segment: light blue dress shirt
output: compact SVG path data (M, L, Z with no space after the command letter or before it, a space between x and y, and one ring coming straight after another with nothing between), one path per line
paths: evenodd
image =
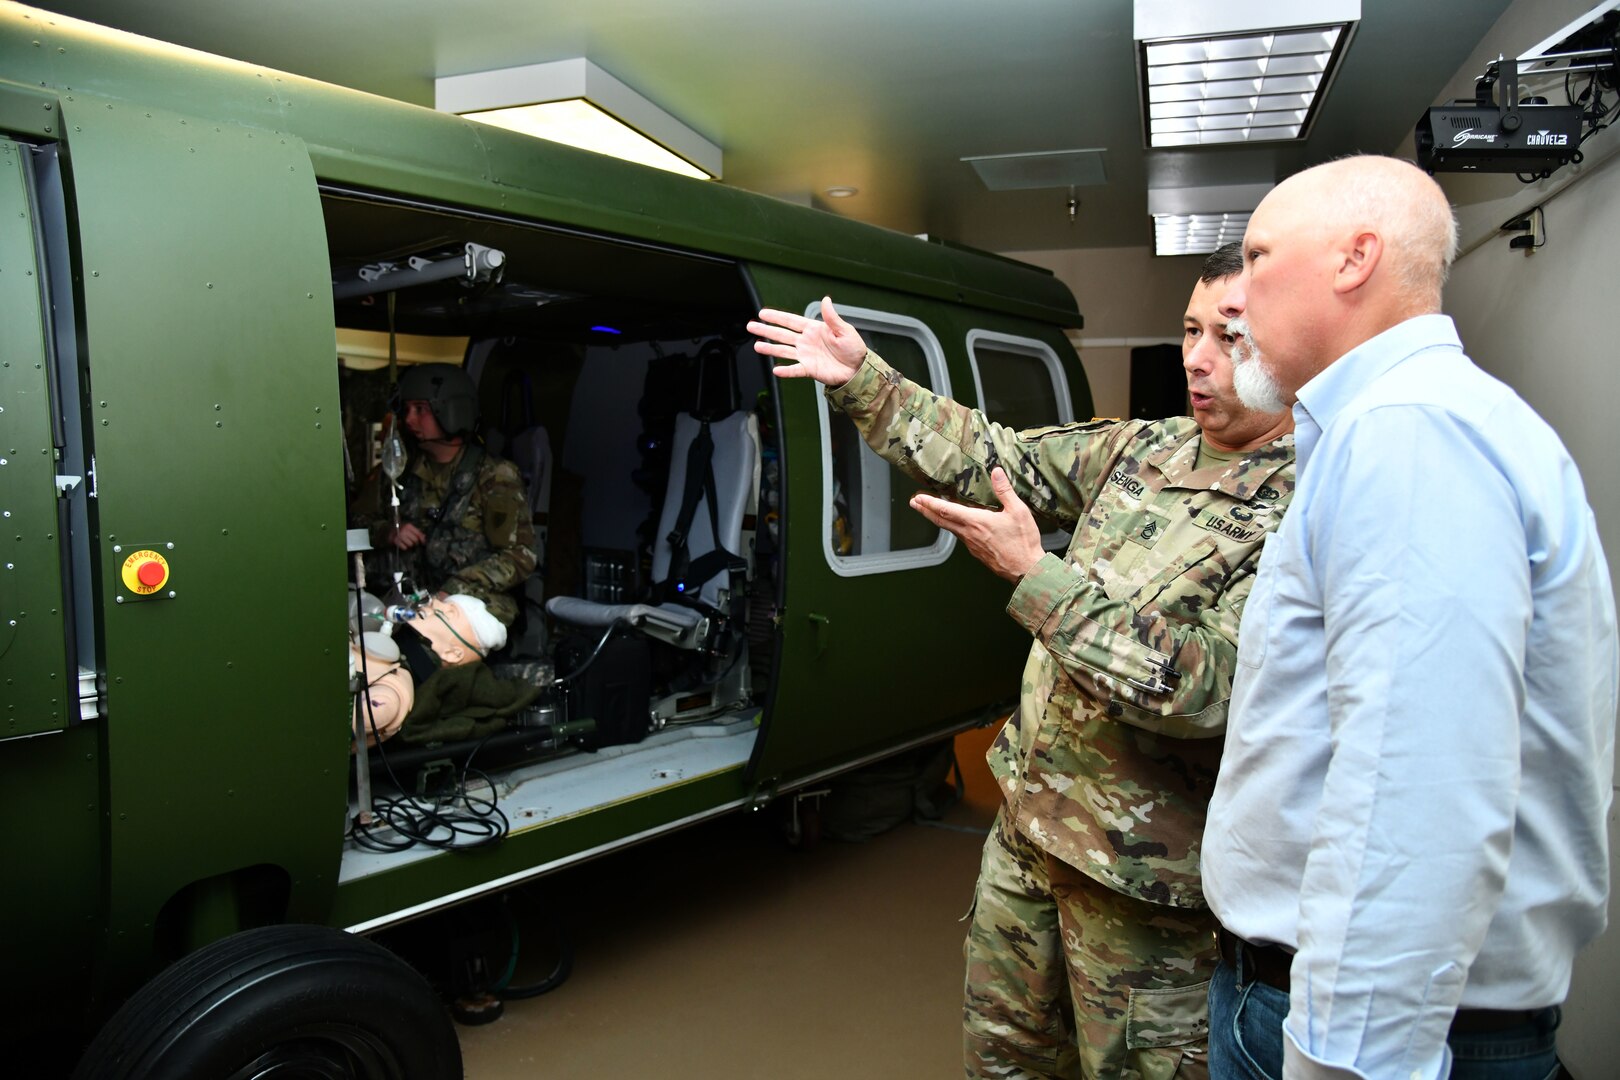
M1479 370L1464 354L1449 317L1430 315L1407 320L1348 353L1301 388L1295 412L1299 483L1288 515L1267 544L1241 626L1237 673L1221 770L1209 813L1202 868L1206 897L1223 926L1246 940L1295 948L1284 1050L1288 1077L1439 1077L1449 1071L1448 1028L1456 1008L1529 1009L1563 1002L1575 952L1604 928L1608 875L1605 817L1611 797L1617 676L1615 609L1606 563L1577 469L1554 432L1511 389Z

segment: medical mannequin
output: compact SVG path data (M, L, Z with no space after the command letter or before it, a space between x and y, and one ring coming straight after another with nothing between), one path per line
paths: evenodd
M457 594L442 598L435 597L421 607L407 624L427 641L443 666L452 667L484 660L492 652L504 646L506 639L506 627L490 613L482 599L468 595Z
M350 679L363 673L368 683L361 702L362 714L361 721L365 729L367 747L389 738L401 727L415 702L415 684L410 672L402 665L399 647L385 634L377 632L364 633L364 660L362 666L362 645L351 641L350 656Z

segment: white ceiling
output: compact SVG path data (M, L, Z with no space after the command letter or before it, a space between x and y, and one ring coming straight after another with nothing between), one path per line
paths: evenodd
M1144 152L1128 0L595 0L72 0L42 0L43 9L431 107L435 77L584 55L724 148L726 184L804 200L859 220L999 251L1148 245L1147 188L1268 183L1309 164L1352 151L1392 151L1504 10L1509 0L1362 0L1363 19L1310 139L1304 145ZM1067 188L989 192L963 156L1103 148L1106 184L1077 187L1079 213L1069 222ZM835 184L859 188L855 198L830 201L819 194Z

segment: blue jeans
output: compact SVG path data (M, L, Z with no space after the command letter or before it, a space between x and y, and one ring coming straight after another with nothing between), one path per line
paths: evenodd
M1283 1021L1291 1004L1287 993L1257 981L1242 985L1234 968L1223 960L1217 967L1210 986L1209 1074L1212 1080L1280 1080L1283 1070ZM1447 1040L1453 1054L1451 1080L1551 1080L1560 1071L1554 1043L1561 1010L1552 1007L1536 1014L1532 1023L1501 1031L1466 1033L1453 1032Z

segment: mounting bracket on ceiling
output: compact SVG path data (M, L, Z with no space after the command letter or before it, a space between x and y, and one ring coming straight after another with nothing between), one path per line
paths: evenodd
M339 301L442 281L459 279L465 287L500 280L507 261L502 250L467 241L459 252L448 254L441 249L437 255L413 255L399 261L381 261L360 267L353 278L333 282L334 299Z

